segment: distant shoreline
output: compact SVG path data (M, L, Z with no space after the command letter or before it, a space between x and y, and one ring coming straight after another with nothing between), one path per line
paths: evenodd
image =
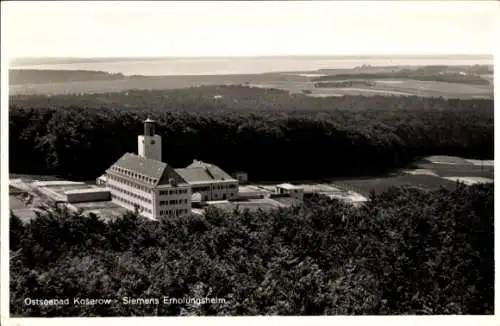
M451 65L404 65L380 66L357 63L356 67L337 67L307 70L299 69L261 72L256 69L251 73L244 71L231 71L234 67L226 67L225 71L207 68L202 72L188 65L185 71L176 67L159 68L155 70L156 65L130 69L133 73L122 72L114 66L113 72L96 69L9 69L9 91L10 95L35 94L66 94L119 92L133 89L162 90L195 87L203 85L240 85L252 87L280 89L293 93L306 94L313 97L352 95L360 94L368 96L383 94L390 96L413 96L459 98L493 98L493 65L484 64L470 65L459 64ZM157 73L157 75L142 74L141 69ZM104 69L107 64L99 65ZM172 74L160 74L164 72Z
M441 54L437 55L427 54L416 54L412 55L406 54L402 55L392 54L374 55L308 55L260 56L188 56L180 57L176 56L152 57L25 57L13 58L9 60L9 67L12 69L17 69L29 66L58 65L94 63L127 62L144 62L167 61L209 61L228 60L233 61L270 59L271 60L338 60L340 61L347 60L421 60L425 61L430 60L467 60L490 61L493 65L493 55L485 54Z

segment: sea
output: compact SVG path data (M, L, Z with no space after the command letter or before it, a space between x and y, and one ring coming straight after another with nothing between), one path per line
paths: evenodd
M102 71L127 75L166 76L199 75L259 74L273 72L311 72L321 69L348 69L364 65L379 66L465 65L493 65L493 57L484 55L456 56L448 56L285 56L263 57L201 57L137 58L36 58L17 59L10 62L10 69L76 70L85 70Z

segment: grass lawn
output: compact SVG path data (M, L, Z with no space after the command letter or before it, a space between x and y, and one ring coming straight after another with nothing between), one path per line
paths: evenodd
M417 163L418 168L430 170L434 172L438 175L442 177L481 177L493 179L494 177L494 167L492 166L465 165L459 164L447 164L425 163Z
M397 176L393 176L381 178L346 179L342 180L336 180L334 184L346 189L353 190L365 196L368 196L372 189L377 193L383 192L392 186L414 186L429 189L435 189L441 186L451 189L454 189L456 183L442 178L429 175L399 175Z
M118 92L133 89L142 89L157 90L183 88L204 85L224 85L228 84L247 85L268 88L277 88L295 93L299 93L305 90L311 91L311 96L371 95L403 95L436 96L466 98L477 97L493 97L493 89L492 85L479 85L429 81L407 80L397 80L393 83L389 80L380 81L376 78L368 81L375 82L374 86L343 88L315 88L313 78L298 74L286 73L270 73L266 74L242 75L170 76L146 76L134 78L111 80L81 81L33 84L10 85L9 94L44 94L51 95L73 93L95 93Z

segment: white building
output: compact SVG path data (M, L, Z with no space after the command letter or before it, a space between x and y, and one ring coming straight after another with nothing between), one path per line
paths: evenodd
M288 183L284 183L276 186L276 193L281 194L286 194L293 198L300 199L298 200L303 200L304 194L304 189L298 186L293 185Z
M176 169L176 172L191 185L193 195L194 194L200 194L202 201L225 200L234 200L238 198L238 180L233 178L221 169L215 165L196 160L194 160L192 164L182 169Z
M104 180L111 193L111 200L120 206L133 211L137 209L141 215L153 219L157 219L188 214L191 210L191 187L171 166L157 159L161 157L161 137L155 134L154 121L149 119L144 122L145 126L145 134L138 137L138 155L131 153L126 153L107 170L104 178L100 178L100 181Z
M149 118L144 123L144 135L138 135L138 155L131 153L126 153L111 166L102 177L97 178L97 183L106 186L110 191L112 201L118 205L132 211L138 210L141 215L153 219L159 219L187 214L191 212L193 193L201 197L201 201L238 199L238 180L234 179L221 169L214 165L195 160L192 164L183 169L176 169L161 161L162 154L161 149L161 137L155 134L155 122Z

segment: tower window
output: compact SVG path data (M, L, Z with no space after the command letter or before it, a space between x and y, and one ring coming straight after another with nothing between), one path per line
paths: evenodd
M155 140L151 140L151 144L155 144Z

